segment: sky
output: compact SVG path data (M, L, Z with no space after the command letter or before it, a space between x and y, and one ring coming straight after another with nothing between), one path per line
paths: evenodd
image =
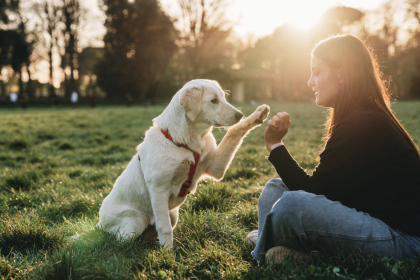
M240 37L248 37L254 40L260 37L272 34L277 27L285 23L293 24L303 28L307 27L314 23L322 13L332 6L343 5L359 9L363 11L374 10L387 0L231 0L231 6L227 9L226 14L227 18L235 23L233 30ZM105 29L103 25L105 18L104 13L98 8L98 0L82 0L82 5L89 10L89 14L90 20L81 32L80 37L79 47L82 48L89 46L102 47L103 43L102 39L105 33ZM178 0L160 0L162 7L168 15L176 19L180 13L178 5ZM48 80L47 74L42 75L42 69L47 69L47 63L46 61L37 65L37 72L44 83ZM62 72L55 73L56 80L58 81L54 83L58 86Z
M237 23L233 30L240 36L245 36L249 33L259 37L271 34L277 26L288 23L304 28L309 26L317 20L322 13L332 6L342 5L363 10L373 10L386 0L231 0L232 4L226 12L227 17ZM162 6L170 16L175 17L179 14L177 0L161 0Z
M332 6L343 5L363 10L374 10L387 0L230 0L232 4L226 12L227 17L235 23L234 32L240 36L246 36L251 35L256 38L271 34L277 27L285 23L290 23L302 28L308 27L317 20L322 13ZM98 0L83 0L82 4L89 9L90 13L94 16L95 20L90 21L89 25L85 30L94 30L94 35L87 31L85 36L81 35L82 41L79 46L84 47L89 45L102 46L101 39L105 32L102 22L104 19L103 13L98 9ZM179 14L178 0L160 0L163 8L171 17L177 18Z

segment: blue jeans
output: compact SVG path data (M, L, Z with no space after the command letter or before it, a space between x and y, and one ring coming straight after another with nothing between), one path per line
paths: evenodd
M397 230L394 230L382 221L367 214L344 206L340 203L329 200L324 196L301 191L289 191L281 179L271 179L266 185L259 199L258 206L259 211L258 240L252 255L258 261L262 261L267 250L275 246L283 246L306 252L318 251L331 255L335 255L340 252L345 253L376 254L401 260L406 259L414 260L420 256L420 237L407 235Z

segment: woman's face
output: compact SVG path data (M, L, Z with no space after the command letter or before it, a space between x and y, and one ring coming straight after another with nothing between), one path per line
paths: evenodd
M320 106L334 108L335 100L339 90L339 75L338 70L331 68L327 63L315 56L312 56L311 65L311 75L307 85L313 88L312 89L315 93L316 100L316 104Z

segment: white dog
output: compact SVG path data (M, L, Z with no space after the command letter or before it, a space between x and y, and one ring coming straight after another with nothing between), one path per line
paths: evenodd
M107 231L115 234L119 237L128 238L140 236L149 225L155 225L157 231L160 244L169 250L173 245L173 229L177 224L179 207L183 204L189 192L194 193L199 180L205 177L210 177L216 180L221 180L247 132L259 125L266 119L270 108L266 105L259 106L255 112L240 122L244 115L225 100L224 92L217 82L209 80L192 80L186 84L175 94L167 108L157 117L153 121L153 125L146 133L145 139L137 148L138 153L134 156L124 171L117 179L111 192L104 200L99 213L100 219L99 223ZM231 126L218 147L211 132L213 127Z

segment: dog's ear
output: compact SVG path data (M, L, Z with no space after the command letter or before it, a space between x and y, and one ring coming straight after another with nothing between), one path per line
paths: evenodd
M199 87L190 87L182 91L180 95L180 103L181 105L184 109L188 118L192 121L195 121L200 111L201 107L201 102L203 94L203 89Z

